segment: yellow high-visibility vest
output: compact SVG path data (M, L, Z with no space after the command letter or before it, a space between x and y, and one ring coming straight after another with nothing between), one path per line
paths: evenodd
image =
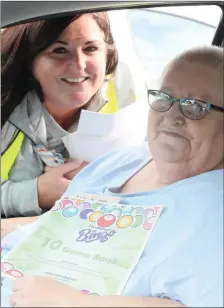
M10 145L1 157L1 180L8 180L9 176L9 173L12 167L15 162L17 156L20 151L24 139L24 135L22 131L16 130L16 131L14 134Z
M22 131L18 130L17 129L15 133L14 134L10 145L5 152L1 156L1 180L8 180L9 178L9 174L14 164L19 153L25 136L24 135ZM110 79L108 83L106 91L106 96L108 99L107 103L101 108L99 112L104 114L108 114L113 113L118 111L119 109L113 83Z
M99 112L105 114L109 114L117 112L119 109L118 102L117 104L117 99L114 87L114 85L111 79L108 82L106 91L107 103L101 108Z

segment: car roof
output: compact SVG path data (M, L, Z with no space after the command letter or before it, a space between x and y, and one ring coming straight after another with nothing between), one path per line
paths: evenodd
M186 5L188 4L195 5L199 4L204 5L210 5L214 4L218 5L223 6L223 1L194 1L196 0L188 1L181 0L177 1L156 1L150 0L152 1L1 1L1 27L6 27L15 24L42 19L71 14L75 13L99 11L115 9L130 8L150 7L157 6L180 5Z
M204 2L203 10L200 15L199 12L198 7L194 10L193 11L192 6L186 7L187 6L181 7L176 7L178 6L172 7L160 7L146 9L148 10L162 13L171 15L188 19L202 23L216 28L222 13L220 7L214 5L212 6L208 5L208 7Z

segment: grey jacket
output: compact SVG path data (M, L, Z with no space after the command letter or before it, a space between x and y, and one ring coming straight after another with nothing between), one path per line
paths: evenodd
M62 129L51 116L40 102L35 92L30 92L25 97L21 103L16 108L11 115L8 122L7 121L3 127L1 137L1 152L3 153L8 146L16 129L19 128L25 135L25 137L20 151L9 175L9 181L1 181L1 216L9 217L14 216L27 216L40 215L42 211L38 203L37 178L43 173L44 165L41 159L36 154L33 148L34 144L43 144L49 149L53 149L65 155L66 151L61 138L65 136L68 132ZM77 127L73 127L74 131Z
M27 93L21 103L15 109L2 129L1 140L1 153L3 153L8 146L16 129L20 129L25 135L21 149L11 170L9 176L9 180L5 181L1 181L1 216L9 217L22 216L33 216L42 214L42 210L39 206L38 200L37 179L44 172L44 165L42 161L36 154L33 148L35 144L41 144L50 150L55 149L57 152L62 154L64 158L68 158L69 155L61 139L68 134L76 131L79 119L77 119L70 129L66 131L59 126L40 101L35 91ZM93 111L99 111L102 106L106 103L105 96L100 95L88 105L88 110Z

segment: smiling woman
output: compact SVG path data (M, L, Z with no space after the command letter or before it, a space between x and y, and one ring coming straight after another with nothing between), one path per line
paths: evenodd
M81 107L91 100L100 88L105 78L106 66L106 60L108 47L104 39L105 36L91 15L83 15L70 24L53 44L42 52L34 59L33 66L33 76L40 83L44 97L44 105L48 111L61 126L67 129L74 123L74 115L77 111Z
M118 57L111 32L107 12L95 13L64 17L43 21L39 21L11 27L2 32L2 108L2 168L1 177L2 207L1 214L7 217L12 216L25 216L41 214L43 210L51 208L56 200L60 197L68 186L72 177L85 166L85 162L64 160L63 165L45 169L43 161L36 153L36 146L40 145L61 161L70 157L62 141L63 137L76 130L81 108L98 112L107 102L101 93L109 76L115 72L118 61Z

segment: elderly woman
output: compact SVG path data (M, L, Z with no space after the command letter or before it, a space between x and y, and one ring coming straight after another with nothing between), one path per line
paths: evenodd
M97 112L106 107L107 102L103 96L106 81L116 70L118 58L111 31L107 13L95 13L61 17L45 21L41 21L10 27L3 32L1 40L2 68L2 79L1 122L3 126L1 138L1 153L2 157L1 166L1 215L6 217L27 216L39 215L53 206L55 201L64 193L75 174L84 167L85 163L77 160L68 161L69 155L61 138L76 131L81 109L86 109ZM47 150L60 164L65 158L65 164L56 166L52 169L45 169L46 161L36 153L36 149L39 145Z
M150 108L148 126L148 136L149 152L147 146L115 152L91 164L80 172L73 180L66 193L67 195L80 192L119 196L122 204L143 205L148 204L159 205L163 204L165 208L141 257L130 277L121 296L95 297L84 295L82 293L53 280L41 277L29 277L18 279L14 284L14 291L10 301L15 307L34 306L41 306L44 297L46 306L93 307L171 307L184 305L191 307L223 307L223 139L223 49L216 47L206 47L187 51L180 55L169 64L164 73L159 91L149 89L148 94Z

